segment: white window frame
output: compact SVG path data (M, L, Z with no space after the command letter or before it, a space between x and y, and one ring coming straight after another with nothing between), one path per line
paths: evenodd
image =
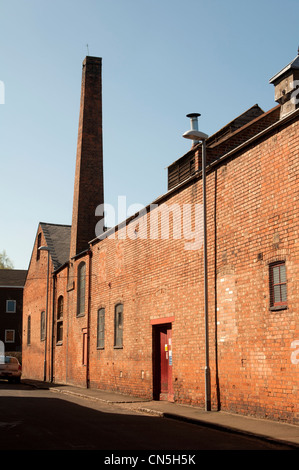
M11 329L6 329L5 332L5 343L15 343L15 330ZM7 333L8 333L11 332L13 333L13 340L7 340Z
M10 300L6 300L6 313L16 313L16 300L8 299ZM14 302L14 310L11 310L8 308L9 302Z

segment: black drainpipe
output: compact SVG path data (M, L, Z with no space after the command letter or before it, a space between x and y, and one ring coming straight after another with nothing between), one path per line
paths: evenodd
M53 365L54 357L54 329L55 309L55 303L56 305L55 298L56 279L56 275L54 272L53 277L52 296L52 323L51 342L51 366L50 377L50 381L53 382L54 378L54 363Z
M89 269L88 290L88 297L87 318L87 354L86 375L86 388L90 387L89 367L90 347L90 321L91 299L91 284L92 262L92 256L93 254L91 249L88 250L89 260Z

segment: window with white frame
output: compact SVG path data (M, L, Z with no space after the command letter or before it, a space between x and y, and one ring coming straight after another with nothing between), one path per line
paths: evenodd
M15 341L15 330L14 330L9 329L5 330L5 343L14 343Z
M16 311L16 300L6 300L6 312L9 313L15 313Z

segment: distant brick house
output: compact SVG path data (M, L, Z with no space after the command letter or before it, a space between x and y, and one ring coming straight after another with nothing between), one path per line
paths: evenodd
M205 373L208 353L210 373L210 408L296 423L298 419L298 373L299 351L298 315L299 301L299 200L298 196L299 160L298 102L291 84L298 79L298 57L271 79L278 104L266 113L256 104L207 139L207 168L208 342L204 316L202 193L201 143L195 143L188 152L168 167L168 191L139 213L110 230L103 228L101 211L94 210L103 203L103 178L101 80L101 59L86 57L83 67L72 226L39 224L24 292L23 337L23 375L32 378L132 394L144 397L204 405L206 398ZM49 251L39 250L44 245Z
M0 269L0 336L1 346L4 347L5 352L21 352L22 346L22 324L23 302L23 291L27 272L26 270L4 269Z

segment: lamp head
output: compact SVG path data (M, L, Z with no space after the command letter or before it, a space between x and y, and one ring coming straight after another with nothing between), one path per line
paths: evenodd
M208 135L198 130L198 117L201 115L198 113L191 113L186 115L190 120L190 125L191 129L183 134L183 137L188 139L193 140L193 145L197 144L199 141L203 141L207 139Z
M206 134L200 131L193 129L190 130L185 132L183 135L184 138L189 139L195 141L202 141L206 140L209 136Z

